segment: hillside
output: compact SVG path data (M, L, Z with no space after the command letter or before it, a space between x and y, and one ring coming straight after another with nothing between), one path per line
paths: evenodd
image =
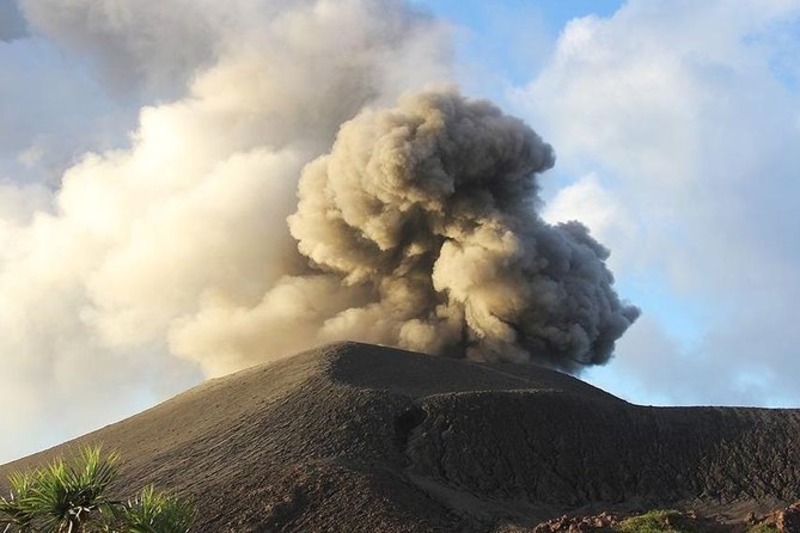
M357 343L338 343L208 382L143 413L47 451L0 467L0 478L93 442L118 451L123 458L119 488L152 482L191 498L200 512L199 531L518 531L567 512L621 511L670 506L738 517L800 500L800 411L741 408L657 408L632 405L567 375L534 366L485 365Z

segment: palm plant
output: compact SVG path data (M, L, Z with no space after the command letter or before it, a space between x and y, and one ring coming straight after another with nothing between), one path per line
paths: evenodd
M56 533L76 533L83 530L83 525L110 503L104 496L106 490L117 474L116 463L117 457L114 453L104 458L100 455L100 447L83 449L78 465L69 465L61 459L40 470L28 499L34 515L40 517L41 527L44 531Z
M0 497L0 527L4 527L2 533L18 532L23 533L85 533L103 531L109 533L189 533L195 515L190 505L177 497L156 491L149 485L135 498L126 502L109 500L105 495L108 488L117 476L117 454L102 457L100 447L84 449L75 463L69 464L62 459L28 473L14 473L9 478L11 492L8 498Z
M116 463L117 457L114 453L103 458L99 447L83 449L76 464L69 464L60 459L29 474L13 474L9 479L12 489L11 497L0 502L0 513L5 514L6 532L15 527L20 531L30 530L51 533L77 533L85 531L85 525L113 504L103 495L117 474Z

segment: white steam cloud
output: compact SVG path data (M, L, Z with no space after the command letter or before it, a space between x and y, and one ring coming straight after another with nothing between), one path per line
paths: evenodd
M148 386L155 398L186 383L175 376L222 374L324 341L349 338L456 356L541 362L569 370L607 361L617 340L639 312L618 300L604 262L608 254L577 222L550 227L539 218L536 175L553 165L553 151L528 127L485 102L468 100L449 89L398 98L425 85L450 79L448 36L439 24L398 1L346 0L235 2L222 11L218 2L163 1L146 9L110 0L21 0L22 9L34 31L89 59L114 92L137 91L143 78L149 91L184 94L142 109L128 148L84 155L49 187L0 176L0 385L17 408L0 410L0 424L30 435L38 443L82 432L119 415L107 398L132 401ZM23 449L13 442L0 442L0 460Z

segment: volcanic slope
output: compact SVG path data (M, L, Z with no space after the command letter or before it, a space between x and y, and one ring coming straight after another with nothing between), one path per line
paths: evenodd
M539 367L472 363L359 343L338 343L207 382L152 409L52 449L0 467L2 480L11 470L23 470L61 455L70 456L79 446L97 443L122 455L121 477L115 490L152 483L192 499L198 511L197 531L516 531L569 511L663 507L701 508L708 512L768 508L800 499L800 411L741 408L651 408L632 405L569 376Z

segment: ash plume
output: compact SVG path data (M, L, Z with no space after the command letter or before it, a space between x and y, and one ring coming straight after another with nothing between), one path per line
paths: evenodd
M540 218L537 175L554 165L553 149L520 120L505 115L488 101L469 101L453 90L406 96L396 109L365 111L342 127L330 153L307 165L300 180L298 210L288 221L301 253L309 258L314 269L334 275L345 290L361 287L367 295L367 303L344 310L324 322L323 331L334 337L355 337L430 353L443 353L483 360L538 361L573 372L585 365L606 363L617 340L640 314L635 307L621 303L611 286L613 279L604 262L609 253L577 222L550 226Z

